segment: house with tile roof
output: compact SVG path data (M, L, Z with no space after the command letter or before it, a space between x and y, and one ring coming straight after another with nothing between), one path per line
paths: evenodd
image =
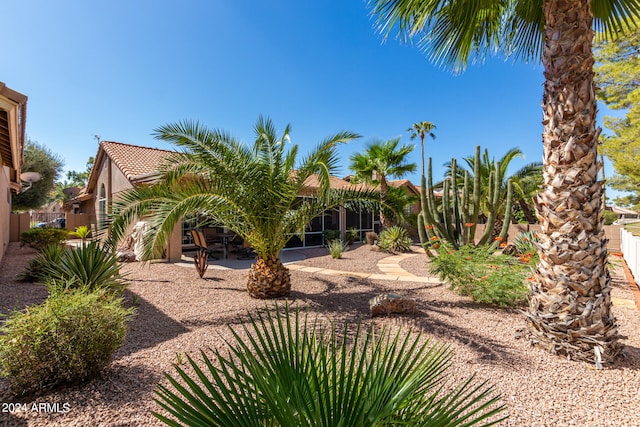
M21 178L21 168L24 158L24 149L26 125L26 116L27 96L9 88L2 82L0 82L0 203L0 259L2 258L10 241L11 229L11 205L12 193L19 193L22 187Z
M151 183L159 177L159 166L176 152L172 151L102 140L99 146L86 188L81 191L79 195L67 204L75 213L83 217L82 222L71 219L72 215L67 216L67 228L72 229L79 225L88 225L99 229L106 221L111 210L111 205L120 193L141 184ZM339 230L343 233L349 229L358 229L361 239L369 231L377 230L378 224L376 213L351 211L341 208L325 212L322 216L315 218L309 225L303 237L293 236L286 247L317 247L323 244L323 231L328 230ZM189 249L193 243L190 230L201 227L196 219L186 219L174 230L166 256L171 260L179 260L183 248ZM299 197L309 197L319 185L317 177L312 176L307 179L306 185L307 191L303 192ZM354 187L350 183L337 177L331 176L330 186L336 189Z
M79 225L89 225L93 229L99 229L104 226L111 211L112 204L119 194L140 184L153 182L159 175L158 170L163 161L176 152L171 151L110 141L101 141L85 188L73 199L67 205L73 209L73 213L82 215L82 220L74 220L68 221L67 228L73 229ZM169 260L179 260L182 254L181 237L181 228L177 227L170 240L166 255Z

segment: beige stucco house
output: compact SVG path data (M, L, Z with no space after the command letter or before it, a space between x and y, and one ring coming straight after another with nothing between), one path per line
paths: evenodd
M12 193L18 193L21 189L21 182L20 177L24 154L27 96L8 88L4 83L0 81L0 162L1 166L0 177L0 260L3 256L10 241L10 218Z
M158 177L158 168L163 161L174 152L172 151L108 141L101 141L99 145L92 170L89 175L86 188L81 191L79 195L68 203L75 214L79 214L85 218L72 225L90 225L93 230L99 229L105 224L112 207L113 201L117 198L119 193L130 189L137 185L151 182ZM172 261L179 260L182 254L181 241L181 230L178 226L169 243L166 254L167 258Z
M77 215L67 215L67 228L71 229L79 225L90 225L94 228L99 228L105 221L118 194L141 184L150 183L158 178L158 170L161 163L175 152L166 150L108 141L102 141L99 145L94 164L89 176L87 186L78 196L66 204ZM340 230L342 234L349 229L358 229L362 238L366 232L374 230L377 224L376 213L356 212L341 208L328 211L323 215L314 219L309 225L303 237L293 236L287 247L311 247L323 245L323 232L328 229ZM171 261L180 259L183 249L193 246L190 230L201 227L194 218L177 225L165 255ZM351 183L336 177L331 177L331 187L335 189L353 187ZM318 185L317 178L311 176L305 184L311 195ZM301 194L300 197L308 197L308 194ZM77 222L78 217L84 218Z

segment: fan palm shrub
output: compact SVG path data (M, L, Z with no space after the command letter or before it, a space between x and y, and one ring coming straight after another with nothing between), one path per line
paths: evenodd
M351 200L377 200L378 193L371 191L356 191L355 187L337 190L330 187L330 175L336 172L339 158L337 151L338 144L358 138L357 134L350 132L339 132L321 142L302 160L298 160L298 146L290 143L290 125L279 137L271 120L260 117L255 126L255 142L249 147L223 131L209 129L197 123L187 122L165 125L155 131L156 138L173 144L182 150L160 167L161 177L155 185L137 187L123 194L113 205L115 216L110 228L112 241L118 242L124 237L128 226L138 218L147 217L151 228L142 241L146 257L161 254L175 225L182 219L197 216L203 219L203 226L209 225L224 226L242 237L253 249L258 257L250 269L247 286L249 294L256 298L270 298L285 295L291 290L290 274L279 258L279 253L293 234L302 234L310 221L327 210Z
M445 345L425 340L418 335L401 332L367 330L359 323L352 335L348 324L341 328L323 325L296 310L291 313L287 305L282 313L278 308L250 316L250 323L241 331L231 330L233 334L229 350L212 350L213 358L202 352L203 366L187 355L191 373L176 364L176 376L166 374L167 385L158 385L156 401L166 412L153 414L168 425L213 426L347 426L408 425L415 426L490 425L500 422L500 412L504 409L492 386L469 379L456 386L448 382L446 372L451 363L452 351Z

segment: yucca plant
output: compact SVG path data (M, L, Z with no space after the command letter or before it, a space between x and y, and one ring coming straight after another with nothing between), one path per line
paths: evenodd
M213 359L202 352L204 367L187 355L192 374L176 365L177 377L165 374L170 386L158 385L156 402L167 412L153 414L167 424L174 426L339 426L408 425L416 426L491 425L501 421L500 412L504 410L492 386L469 379L456 386L447 383L446 372L451 363L452 351L445 345L431 342L411 333L367 330L358 323L353 336L347 323L343 328L329 327L300 314L299 310L290 311L287 305L282 312L276 305L276 310L250 315L250 322L239 332L230 327L234 337L230 344L230 350L213 350Z
M348 244L340 239L336 239L329 242L327 247L332 258L337 259L341 258L344 251L348 250Z
M94 241L76 248L66 248L60 255L58 261L42 264L42 279L46 281L51 280L55 283L66 283L69 288L87 287L90 291L101 289L112 291L121 291L126 285L120 274L120 268L115 254L106 248L102 247L99 242ZM55 286L49 289L56 290Z
M45 272L45 266L57 264L65 251L66 251L65 247L59 244L55 243L43 247L37 255L30 261L25 270L17 275L19 280L28 281L34 281L38 282L45 281L48 276Z

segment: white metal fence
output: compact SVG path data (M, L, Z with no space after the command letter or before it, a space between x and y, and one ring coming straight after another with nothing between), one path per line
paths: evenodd
M626 262L633 275L636 282L640 282L640 237L637 237L623 228L620 229L621 236L621 251Z

